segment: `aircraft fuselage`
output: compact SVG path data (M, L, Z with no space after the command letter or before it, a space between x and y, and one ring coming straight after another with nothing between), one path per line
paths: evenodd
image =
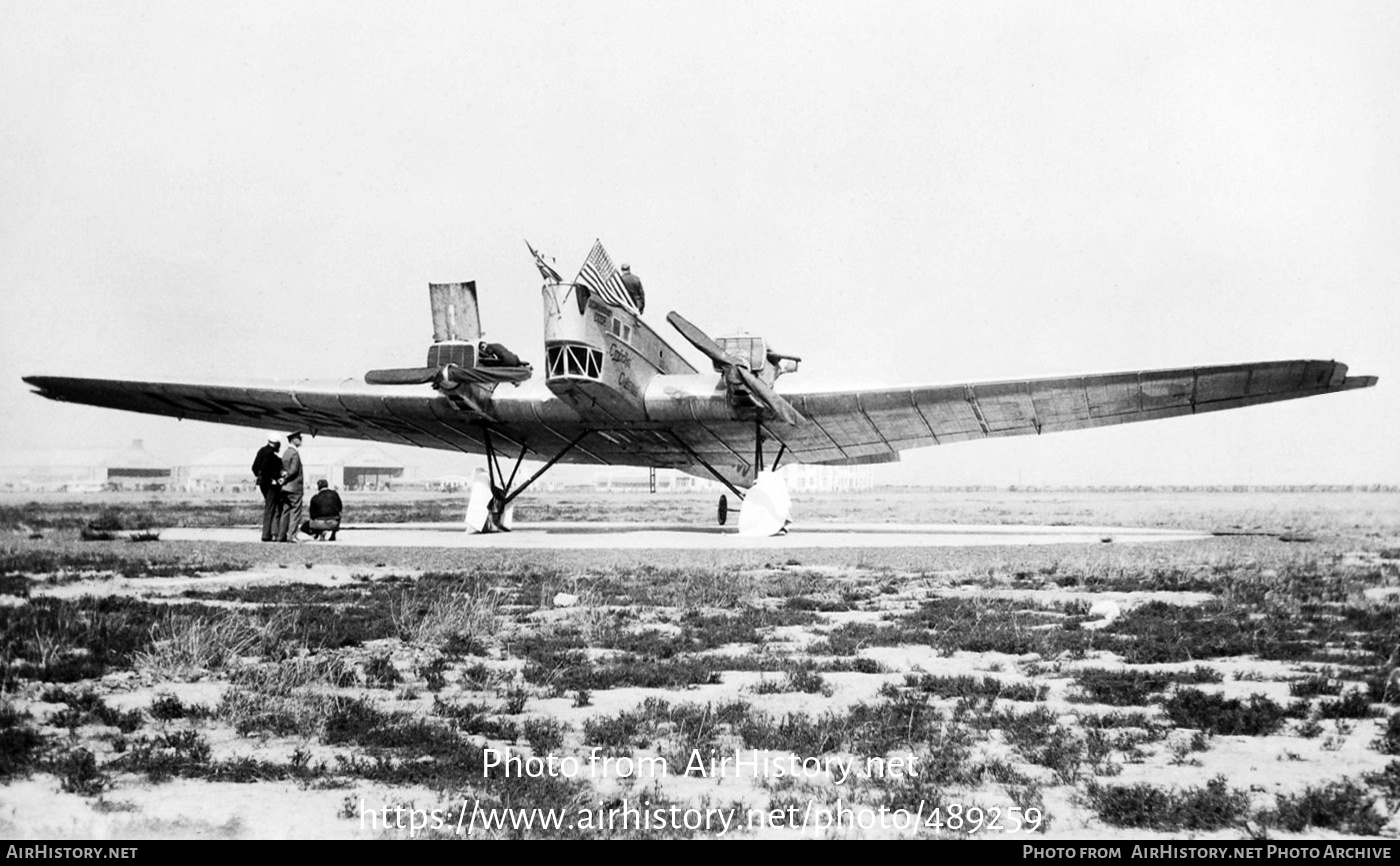
M490 415L506 423L547 424L562 430L591 426L615 445L646 455L648 437L669 437L668 429L677 422L729 421L755 418L756 409L735 409L725 400L713 399L727 390L722 375L713 371L698 371L646 323L632 312L588 297L580 308L577 285L549 282L542 287L545 361L543 382L537 379L517 385L474 386L477 401ZM661 462L704 478L717 471L732 483L748 487L755 479L755 466L747 453L704 466L690 461Z
M657 377L698 372L643 321L629 310L611 306L591 297L580 305L578 294L587 290L570 284L554 283L542 286L544 310L545 383L549 390L577 413L582 421L604 425L651 421L646 398L649 387Z

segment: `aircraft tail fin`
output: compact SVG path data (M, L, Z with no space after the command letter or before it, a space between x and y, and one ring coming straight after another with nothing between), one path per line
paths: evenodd
M432 383L438 390L451 391L464 384L492 385L507 382L517 384L531 377L532 370L529 364L514 360L506 363L489 354L485 360L477 353L482 336L475 281L451 283L430 283L429 288L433 325L433 343L428 347L425 365L421 367L378 369L367 372L364 380L371 385L415 385Z
M455 342L468 342L474 344L481 338L481 328L475 281L454 283L430 283L429 288L433 319L434 343Z

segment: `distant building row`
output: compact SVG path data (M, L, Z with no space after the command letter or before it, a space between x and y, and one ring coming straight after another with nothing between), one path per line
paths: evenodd
M0 490L91 492L106 490L167 490L233 492L256 489L251 474L252 450L245 448L222 448L184 466L163 461L146 451L141 440L134 440L129 448L115 449L0 452ZM377 490L414 487L449 491L466 487L471 475L419 478L418 467L408 465L373 443L350 446L312 444L301 451L307 479L327 478L332 487L344 490ZM790 464L783 470L792 492L848 492L872 489L874 482L870 468ZM582 483L569 484L561 478L539 486L543 489L566 487L618 492L650 490L653 476L645 469L619 467L599 470ZM665 492L716 491L724 489L718 482L668 470L655 472L655 489Z
M810 464L787 464L781 471L791 492L851 492L869 490L874 487L874 478L869 466L833 466ZM652 481L648 470L633 468L598 471L594 478L593 488L600 491L645 491L650 489ZM724 491L723 485L711 478L702 478L667 470L657 470L655 477L656 490L671 492L694 491Z
M255 488L250 469L253 454L248 448L223 448L182 467L161 460L146 451L141 440L134 440L130 448L103 450L22 451L0 453L0 487L16 490L93 492L103 490L148 490L235 491ZM372 443L360 446L311 447L302 452L308 479L326 478L332 486L346 490L381 489L410 480L410 470L405 464Z

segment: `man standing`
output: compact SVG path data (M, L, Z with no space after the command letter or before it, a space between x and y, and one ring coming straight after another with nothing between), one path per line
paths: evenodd
M645 297L641 280L630 271L630 265L623 263L621 267L621 280L631 300L632 304L636 307L639 314L644 313Z
M322 541L329 532L329 540L334 542L339 528L343 505L337 492L328 488L328 481L320 478L317 482L318 492L310 499L309 510L309 520L302 525L301 530L304 534L312 535Z
M278 494L276 483L282 472L282 461L278 454L280 442L275 435L269 434L266 444L258 450L252 466L252 471L264 499L261 541L268 542L273 540L274 525L278 504Z
M279 505L276 532L276 540L280 542L294 542L302 519L304 483L302 463L298 449L302 441L302 433L294 432L287 435L288 449L282 456L282 473L279 480Z

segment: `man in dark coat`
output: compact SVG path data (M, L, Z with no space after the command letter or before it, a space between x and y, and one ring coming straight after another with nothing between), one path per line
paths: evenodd
M302 463L298 450L302 440L302 433L294 432L287 436L288 447L282 456L282 473L279 480L278 511L274 537L280 542L294 542L302 519L304 483Z
M645 303L645 297L641 280L631 272L629 264L621 264L621 281L629 296L633 305L637 308L639 314L644 313Z
M276 483L282 472L282 461L278 453L281 444L276 436L269 434L267 444L258 450L251 468L264 499L264 505L261 541L268 542L273 540L274 523L277 512L277 500L278 494Z
M335 541L340 524L343 505L337 492L328 488L328 481L320 478L317 482L318 492L311 498L309 506L309 520L302 524L301 530L304 534L312 535L319 540L324 539L329 532L329 541Z
M521 366L520 358L500 343L489 342L483 339L478 344L478 366L487 366L516 367Z

